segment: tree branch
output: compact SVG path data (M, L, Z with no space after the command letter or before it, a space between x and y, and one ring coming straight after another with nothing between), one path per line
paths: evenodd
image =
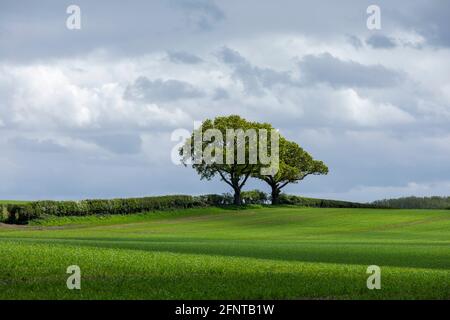
M228 181L220 170L217 170L217 171L221 177L223 181L224 181L234 189L234 187L232 183Z
M287 185L287 184L295 182L301 181L309 175L313 173L307 173L305 174L301 177L297 179L295 179L289 180L285 182L279 186L279 189L281 189Z
M248 173L245 177L241 184L240 183L239 188L243 188L242 187L246 182L250 175L250 173Z
M278 189L280 189L280 190L285 187L285 186L291 182L292 181L287 180L289 181L287 181L279 186L278 185Z

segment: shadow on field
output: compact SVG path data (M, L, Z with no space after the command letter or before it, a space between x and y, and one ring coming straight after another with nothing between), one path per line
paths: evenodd
M437 269L450 269L450 250L448 250L448 243L417 243L361 242L304 241L298 242L239 240L193 240L188 238L182 239L145 239L123 238L118 239L106 238L53 238L49 239L35 238L5 238L0 241L17 241L74 246L79 246L161 252L218 256L241 257L261 259L306 262L315 262L345 264L371 265Z

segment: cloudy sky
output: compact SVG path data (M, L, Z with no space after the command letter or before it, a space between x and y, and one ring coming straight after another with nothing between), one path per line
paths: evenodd
M239 114L251 120L271 122L286 137L296 141L316 158L324 161L330 167L330 175L323 177L311 177L299 184L285 188L290 193L318 197L364 201L407 195L450 195L450 1L360 1L179 0L149 1L16 1L2 0L0 4L0 199L69 199L167 194L196 194L231 191L217 180L202 182L192 169L173 165L170 152L177 142L171 140L171 133L178 128L192 129L193 122L220 115ZM81 9L81 30L70 30L66 27L67 7L76 3ZM368 30L366 9L373 3L381 8L381 30ZM252 182L248 188L265 186Z

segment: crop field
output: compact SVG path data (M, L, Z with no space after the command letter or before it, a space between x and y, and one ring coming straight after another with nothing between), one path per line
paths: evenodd
M0 225L0 299L450 299L450 210L434 210L331 209L288 207L256 207L239 210L210 208L130 215L53 218L37 221L25 226ZM369 290L366 285L367 269L371 264L381 267L381 290ZM78 265L81 270L81 290L68 290L66 268L71 265Z

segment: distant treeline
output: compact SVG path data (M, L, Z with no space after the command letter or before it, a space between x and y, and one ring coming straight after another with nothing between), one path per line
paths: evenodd
M427 197L419 197L411 196L409 197L405 197L394 199L387 199L375 201L372 203L374 206L388 208L411 209L450 209L450 197L441 197L437 196Z

